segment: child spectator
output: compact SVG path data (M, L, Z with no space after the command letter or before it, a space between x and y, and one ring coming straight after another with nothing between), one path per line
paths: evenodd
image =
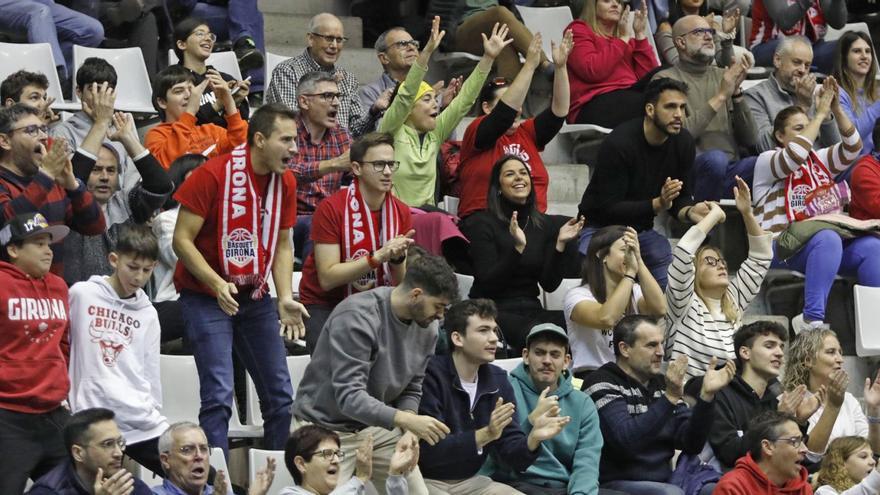
M863 494L880 492L880 476L871 446L863 437L857 436L839 437L831 442L823 462L822 467L816 476L816 495Z

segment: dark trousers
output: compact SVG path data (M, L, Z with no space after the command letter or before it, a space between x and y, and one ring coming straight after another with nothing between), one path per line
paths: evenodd
M581 107L576 119L576 124L592 124L611 129L626 121L644 116L644 91L653 76L661 68L658 67L651 71L630 87L613 91L595 96Z
M0 494L21 494L24 490L28 479L36 480L42 476L68 457L62 437L62 430L71 414L61 406L52 411L40 414L32 414L0 409L0 451L4 460L0 463Z
M333 307L318 305L307 305L306 308L311 316L305 321L307 350L310 356L313 352L320 336L324 325L332 312Z
M522 355L522 350L525 346L526 337L531 329L536 325L543 323L554 323L564 328L565 324L564 317L561 311L546 311L537 298L520 297L522 298L494 299L498 310L498 314L496 319L509 349L509 357L518 357Z

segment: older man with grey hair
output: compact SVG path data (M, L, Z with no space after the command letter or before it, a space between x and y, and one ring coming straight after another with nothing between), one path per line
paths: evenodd
M742 158L738 150L754 148L756 128L749 106L744 101L741 85L751 64L747 57L743 57L725 69L713 65L716 51L712 28L704 17L691 15L680 18L673 27L673 39L678 55L678 62L672 67L658 72L653 78L670 78L684 82L688 85L687 105L689 111L684 120L684 125L696 140L697 150L693 171L694 181L693 190L695 201L713 200L732 197L732 191L736 184L736 177L740 176L750 183L754 172L755 156Z
M404 81L409 70L418 56L420 44L402 27L392 27L379 35L374 45L378 60L383 69L382 75L376 80L360 88L359 93L360 100L365 108L370 108L383 94L386 99L398 84Z
M352 73L336 65L346 42L342 22L334 15L322 12L311 19L306 37L307 47L302 54L282 62L274 69L266 94L266 103L280 102L293 109L298 107L298 97L297 85L302 76L309 72L322 71L330 73L338 82L340 97L337 117L340 125L348 130L355 137L374 130L376 123L384 108L375 103L370 107L364 107L358 95L359 82Z
M227 473L221 470L214 472L209 461L211 450L204 432L200 426L192 422L185 421L172 424L158 439L158 450L165 476L164 484L153 488L153 495L226 495L231 492L227 479ZM256 477L249 488L248 495L266 495L274 479L275 465L274 459L269 459L265 468L257 472Z
M813 51L811 42L802 36L790 36L782 39L777 48L773 57L774 71L768 79L744 92L745 99L751 111L757 127L757 147L759 152L775 149L777 145L772 135L773 121L778 112L789 106L798 105L809 115L814 114L814 91L816 87L816 76L809 72L813 57ZM819 135L814 148L825 148L840 142L840 135L833 117L829 115L828 119L822 123Z

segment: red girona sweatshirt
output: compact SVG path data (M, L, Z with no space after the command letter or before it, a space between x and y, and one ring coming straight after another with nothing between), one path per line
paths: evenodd
M68 371L70 348L69 341L68 290L63 278L51 273L39 279L30 277L10 263L0 262L0 409L36 414L47 412L57 408L67 397L70 386Z
M808 474L806 468L802 467L798 477L788 481L782 486L778 486L769 480L766 475L753 459L749 452L743 457L738 459L734 468L722 477L713 491L713 495L813 495L813 490L807 479Z

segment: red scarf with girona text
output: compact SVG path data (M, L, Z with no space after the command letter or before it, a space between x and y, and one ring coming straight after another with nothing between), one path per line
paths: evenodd
M398 235L400 231L398 206L392 200L390 192L386 193L379 217L380 221L378 237L375 233L372 213L363 198L359 188L359 181L355 180L346 188L346 195L343 230L343 237L344 243L341 262L356 260L375 252L387 242ZM390 270L387 263L383 263L380 267L369 272L354 282L347 284L346 289L346 295L371 289L378 286L389 286L393 284Z

